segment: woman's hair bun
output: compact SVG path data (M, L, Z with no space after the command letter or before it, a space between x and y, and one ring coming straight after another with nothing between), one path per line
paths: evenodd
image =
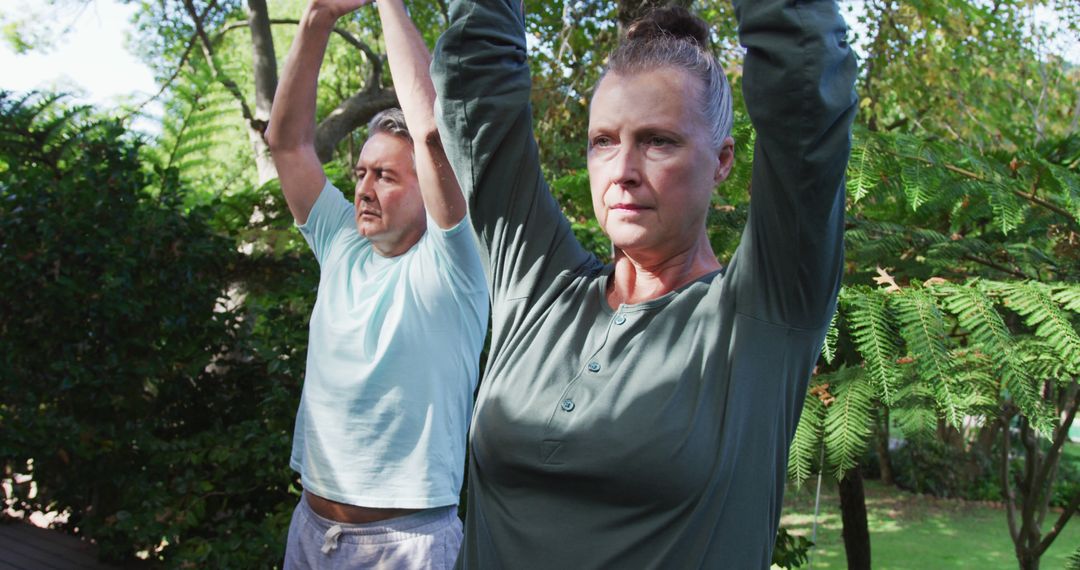
M645 15L631 23L627 29L626 41L646 41L664 37L689 40L707 51L709 46L709 32L706 23L685 8L675 5L671 5L652 9Z

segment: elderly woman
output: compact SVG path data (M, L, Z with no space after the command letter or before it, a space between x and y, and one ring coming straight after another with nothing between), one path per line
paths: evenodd
M596 88L590 107L587 156L594 211L615 249L614 262L605 266L580 246L543 179L531 127L526 44L520 0L456 0L450 4L451 25L438 44L433 67L442 140L468 200L492 295L493 331L488 362L472 424L467 521L459 568L767 568L781 508L787 454L809 379L833 310L842 272L843 182L856 103L852 87L857 69L835 1L735 1L741 42L747 48L743 92L757 133L749 218L737 251L725 268L718 263L707 238L706 219L714 187L728 176L732 163L730 87L706 45L707 30L701 21L680 10L664 10L633 26Z

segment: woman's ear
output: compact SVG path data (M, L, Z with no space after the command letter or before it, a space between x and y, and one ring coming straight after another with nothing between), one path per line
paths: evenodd
M727 178L729 175L734 163L734 143L733 138L729 136L723 142L718 152L718 160L716 172L714 174L714 181L718 184Z

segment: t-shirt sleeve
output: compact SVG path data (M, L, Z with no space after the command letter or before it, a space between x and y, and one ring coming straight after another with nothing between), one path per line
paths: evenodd
M436 110L443 145L469 204L470 214L495 307L506 301L529 299L538 291L543 291L563 271L576 269L596 259L581 248L542 175L537 147L533 134L529 101L531 79L526 54L524 19L520 0L452 0L449 5L450 24L436 45L431 71L437 93Z
M815 328L826 325L833 312L843 270L844 178L851 145L851 126L858 105L853 86L857 71L855 56L846 39L847 28L834 0L734 0L741 42L747 51L743 71L743 88L747 109L757 134L753 159L751 197L748 220L737 251L728 269L738 312L768 322L800 328Z
M486 292L487 285L484 276L483 269L474 234L470 231L468 217L463 218L457 225L447 229L440 228L434 220L428 217L427 224L428 238L431 244L432 257L440 275L444 275L454 288L464 293Z
M318 262L322 265L332 244L340 235L342 231L350 228L354 221L354 207L328 179L312 208L305 223L296 225L314 253Z

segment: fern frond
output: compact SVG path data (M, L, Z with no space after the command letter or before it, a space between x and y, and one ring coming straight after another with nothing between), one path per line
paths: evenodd
M919 375L933 386L937 403L943 409L946 420L956 427L960 426L966 411L966 401L954 384L952 365L947 343L947 326L934 296L923 290L910 288L892 296L891 305L895 307L902 335L907 344L908 353L914 358Z
M860 368L846 368L827 376L832 392L836 399L826 410L824 421L824 438L826 455L837 479L842 478L844 473L858 465L859 459L866 450L872 430L874 418L873 406L874 400L874 389Z
M1061 354L1054 349L1052 345L1043 339L1031 337L1017 341L1017 348L1020 355L1020 359L1031 375L1041 386L1042 380L1055 381L1061 383L1069 383L1074 382L1070 363L1063 359ZM1046 414L1053 416L1053 410L1047 409Z
M933 438L936 432L938 417L931 405L906 408L892 408L890 417L907 439L922 440L928 440Z
M1052 297L1055 302L1060 303L1065 310L1080 314L1080 286L1072 284L1061 284L1053 287L1053 293Z
M839 315L839 307L833 314L823 342L822 351L822 356L828 364L831 364L836 354L836 347L839 337L838 321Z
M935 291L942 294L941 302L948 311L956 316L958 324L971 333L970 345L985 353L995 365L994 371L1002 379L1002 387L1007 389L1022 412L1030 418L1045 417L1045 411L1039 393L1027 368L1021 359L1012 335L992 299L983 288L981 282L974 281L962 286L949 284L935 287Z
M1076 173L1058 165L1043 161L1044 165L1058 184L1062 192L1062 197L1068 210L1072 212L1074 216L1080 218L1080 176Z
M928 180L929 168L921 164L915 163L910 163L903 166L901 170L901 182L905 197L912 211L916 211L931 198L931 190Z
M866 364L867 373L876 384L883 402L890 404L894 401L899 375L895 361L898 353L897 331L893 325L886 293L874 290L850 288L845 290L842 306L846 307L845 322L849 324L853 340L858 351L862 356Z
M987 185L987 197L994 215L994 220L1004 235L1007 235L1021 225L1024 221L1028 206L1018 198L1004 183L995 182Z
M878 174L874 167L876 150L872 138L866 138L859 144L853 145L847 173L847 189L851 197L852 203L857 203L870 193L876 187Z
M1034 329L1035 335L1047 341L1069 366L1071 373L1080 373L1080 334L1073 325L1068 316L1054 300L1053 291L1049 286L1035 282L1001 284L1000 288L1005 296L1004 301L1007 306L1024 318L1025 324Z
M798 485L814 474L814 463L818 460L826 408L818 398L809 395L805 400L799 422L789 451L788 476Z

